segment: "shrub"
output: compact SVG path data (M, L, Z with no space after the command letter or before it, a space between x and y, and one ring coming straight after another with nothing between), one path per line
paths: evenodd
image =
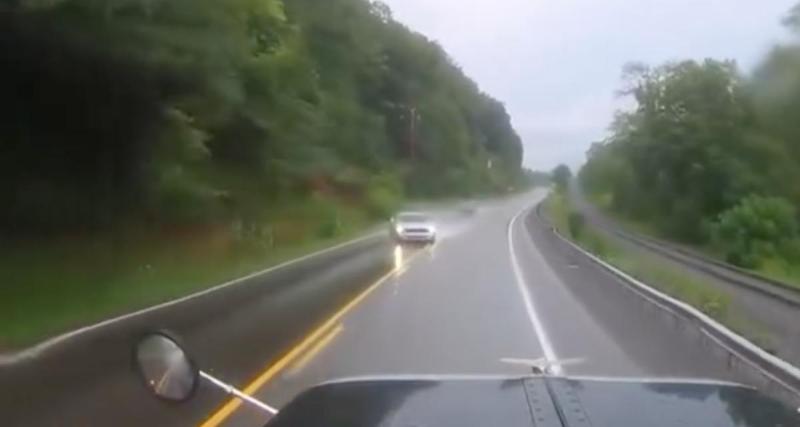
M786 260L791 263L800 261L800 236L790 240L785 241L781 247L780 252Z
M552 182L556 185L556 189L561 192L566 192L569 182L572 178L572 173L569 167L563 164L559 164L551 173L551 178Z
M366 194L366 203L370 214L376 218L386 218L392 215L399 206L402 200L402 184L398 178L390 174L382 174L370 180Z
M184 168L176 165L163 171L155 187L154 196L154 209L162 221L176 223L200 223L212 221L221 214L221 209L219 192L205 186L187 174Z
M341 208L335 201L319 195L314 195L310 201L302 205L308 216L307 220L316 225L314 231L315 237L325 239L334 237L340 234L343 228L340 213Z
M792 242L798 237L798 227L795 210L791 203L781 198L756 196L752 195L743 199L735 206L719 215L718 219L712 226L712 234L715 245L723 249L727 260L733 264L748 268L757 268L764 258L780 255L787 255L794 250ZM788 253L784 254L778 254L779 250Z
M741 247L735 247L727 250L725 257L726 262L744 268L755 269L759 267L762 261L755 255L749 252L745 249Z
M729 305L729 298L725 295L711 291L700 292L698 306L700 310L711 317L719 319L726 315Z
M609 256L610 252L609 246L607 242L602 236L595 232L591 233L586 233L587 246L591 252L601 258L605 259Z
M318 226L316 233L317 237L325 239L332 238L337 236L341 233L342 227L340 222L338 216L335 216L327 219Z
M576 212L570 212L567 219L568 223L568 228L570 233L572 237L577 239L581 237L582 234L585 227L585 219L582 213Z

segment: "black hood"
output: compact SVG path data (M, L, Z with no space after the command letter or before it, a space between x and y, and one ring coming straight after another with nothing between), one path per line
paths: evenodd
M430 427L436 426L573 427L707 427L800 427L800 414L750 388L728 383L693 381L642 381L528 377L507 379L486 378L468 379L421 378L401 379L363 379L323 384L308 390L299 396L269 423L269 427Z

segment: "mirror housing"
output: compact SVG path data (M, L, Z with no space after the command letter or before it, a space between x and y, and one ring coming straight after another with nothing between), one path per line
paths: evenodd
M183 402L193 397L197 389L200 378L199 370L177 339L167 332L161 331L146 334L139 339L134 347L133 361L135 368L145 387L152 394L161 399L172 402Z

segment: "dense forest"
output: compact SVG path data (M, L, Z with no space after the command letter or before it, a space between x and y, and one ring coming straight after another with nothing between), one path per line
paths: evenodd
M0 225L5 233L29 235L107 229L126 223L161 225L217 223L256 216L301 200L320 198L357 204L377 217L385 214L403 197L432 197L505 191L521 179L522 145L502 104L480 91L438 44L396 22L386 4L358 0L6 0L0 3L0 79L3 83L0 134L0 178L3 194Z
M624 70L621 94L631 96L636 104L632 110L619 112L610 127L610 137L592 146L580 175L583 188L597 198L605 197L612 209L621 215L648 224L663 236L715 249L736 265L754 268L777 262L788 268L800 261L800 241L798 231L798 208L800 204L800 123L796 118L800 105L800 41L775 46L751 75L744 75L735 62L715 60L671 62L657 67L631 63ZM784 23L796 36L800 36L800 4L789 13Z

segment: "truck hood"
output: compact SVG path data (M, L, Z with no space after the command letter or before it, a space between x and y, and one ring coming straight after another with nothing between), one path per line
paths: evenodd
M730 383L690 380L633 380L551 377L499 378L448 378L440 377L392 378L387 377L350 380L324 384L308 390L300 395L268 423L268 427L326 427L337 426L360 427L458 427L475 426L538 427L693 427L789 427L800 426L800 413L747 387Z

